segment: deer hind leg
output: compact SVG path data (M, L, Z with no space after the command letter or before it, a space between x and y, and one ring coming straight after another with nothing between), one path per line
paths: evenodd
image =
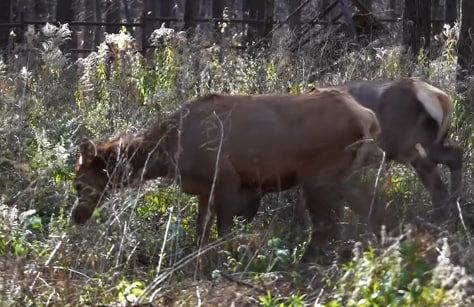
M197 224L198 246L201 248L208 243L211 229L215 215L215 210L212 205L209 201L209 195L199 195L198 213L197 220Z
M260 204L260 196L253 190L231 190L227 189L217 195L216 196L216 203L217 225L219 236L224 236L229 235L232 231L234 217L239 217L245 219L248 224L256 214Z
M241 218L245 220L245 222L250 223L256 215L260 205L261 199L261 193L254 189L244 189L240 190L242 195L243 199L242 207L241 205L235 215L236 217Z
M360 175L356 177L349 180L351 181L343 187L343 197L347 202L350 209L364 219L367 219L370 226L376 230L383 225L389 230L395 229L399 224L398 216L393 208L385 206L387 202L384 198L383 192L377 191L375 189L375 182L376 178L370 179L362 179Z

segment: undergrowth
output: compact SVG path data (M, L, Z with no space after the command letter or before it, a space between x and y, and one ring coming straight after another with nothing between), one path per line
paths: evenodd
M125 29L117 34L109 34L96 52L73 62L62 47L71 34L66 26L45 25L28 43L18 46L0 65L0 241L0 301L9 306L76 306L121 305L149 302L157 306L218 305L303 306L308 303L317 306L466 306L472 303L472 251L469 238L474 219L470 211L472 195L470 185L464 188L461 206L466 223L452 232L440 234L438 230L406 230L400 238L382 234L381 242L371 237L353 248L351 261L335 262L329 267L303 265L298 263L308 238L308 220L292 206L299 199L297 190L267 196L255 221L249 225L236 222L237 254L210 251L202 271L198 271L195 226L197 200L163 179L148 182L136 189L124 190L112 195L102 207L95 211L91 222L82 228L70 222L71 209L77 200L71 183L79 143L83 137L105 140L120 133L140 130L150 122L170 114L189 98L208 93L300 93L312 85L338 84L355 79L398 78L405 75L406 69L400 63L401 49L395 44L357 49L342 46L341 57L333 62L305 49L291 55L283 41L268 50L258 50L250 54L217 46L200 49L198 43L184 34L162 27L153 33L151 44L155 47L143 55L137 52L133 38ZM439 37L442 47L439 57L412 69L413 73L442 88L450 94L456 106L452 139L464 146L466 160L465 181L469 183L472 166L472 136L470 118L454 88L456 28L448 28ZM386 187L391 199L404 212L424 212L429 198L410 169L395 164Z

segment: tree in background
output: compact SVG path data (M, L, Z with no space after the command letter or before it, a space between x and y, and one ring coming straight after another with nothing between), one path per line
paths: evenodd
M263 38L263 42L268 45L271 44L271 35L268 35L272 32L273 28L274 15L275 0L265 0L264 14L264 18L265 24L263 24L263 28L261 32L259 32L259 37Z
M372 9L373 0L360 0L360 1L365 7L366 8L369 10L373 10Z
M119 23L121 20L120 15L121 17L120 10L120 1L114 0L106 0L105 6L105 10L106 22L109 23ZM120 31L121 27L116 25L107 25L105 29L106 33L117 33Z
M2 0L4 1L0 1L0 23L9 23L11 20L11 0ZM4 53L2 52L8 50L10 33L11 29L7 27L0 27L0 54Z
M219 42L222 40L222 37L220 29L220 25L221 23L217 20L223 18L224 4L222 0L212 0L212 5L211 3L212 9L212 18L215 19L214 23L215 35L215 37L214 35L216 41Z
M396 7L396 0L390 0L389 3L389 8L391 12L392 17L395 18L396 18L396 10L397 12Z
M470 0L462 0L461 7L461 22L458 46L458 64L460 68L457 75L458 85L458 90L463 91L467 88L465 82L468 76L472 76L474 73L474 42L472 36L474 32L474 1ZM474 98L468 97L472 110L474 110Z
M445 0L445 8L444 17L445 23L446 23L452 26L454 25L458 18L458 0Z
M288 0L289 12L289 13L294 15L290 18L289 21L289 25L291 32L295 34L299 32L300 28L301 12L301 10L298 11L294 14L292 14L295 12L297 8L301 5L301 0Z
M242 0L242 6L244 19L255 20L264 20L265 8L265 0L258 1L252 0ZM262 26L255 27L256 23L247 23L246 26L246 36L247 44L251 44L256 41L256 37L264 31Z
M95 0L95 21L101 21L102 19L102 17L101 0ZM103 40L103 32L102 27L100 27L95 29L95 34L94 38L95 46L98 46Z
M74 16L75 16L73 7L70 0L59 0L57 1L56 12L56 20L60 22L62 24L68 23L69 24L75 19ZM77 36L76 32L72 32L72 39L67 41L66 48L70 49L73 48L77 48Z
M199 11L200 5L200 1L198 0L186 0L185 2L184 15L184 30L189 31L187 30L192 30L195 28L196 24L195 19L197 18Z
M443 20L445 9L445 0L432 0L431 16L432 20L432 31L433 35L437 35L441 33L443 29L444 22L439 21Z
M418 61L418 55L422 48L426 51L429 51L431 31L431 0L412 0L408 1L405 1L403 24L403 44L410 60L411 61L417 63Z
M68 0L59 0L57 1L56 14L56 20L60 22L61 24L68 23L69 23L74 20L74 11L70 1Z
M87 49L91 49L97 46L94 39L95 35L95 27L87 26L82 26L82 39L83 43L82 44L83 48ZM95 0L84 0L84 10L83 14L80 18L80 20L84 20L87 22L92 22L96 21L95 17Z

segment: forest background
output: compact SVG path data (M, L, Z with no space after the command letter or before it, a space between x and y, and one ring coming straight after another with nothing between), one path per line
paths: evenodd
M4 0L0 2L0 218L0 306L380 306L472 306L474 302L474 252L471 241L474 226L473 149L474 1L468 0L166 0ZM446 91L456 106L450 138L464 149L464 183L455 221L447 221L448 228L437 224L409 225L395 238L382 233L381 240L366 231L365 223L347 209L341 225L341 238L330 252L333 262L330 266L298 264L311 227L305 212L298 209L299 189L266 196L255 220L249 225L236 225L240 244L238 254L217 253L205 264L204 275L197 279L195 219L197 200L164 180L148 182L139 189L119 190L94 214L92 222L79 228L70 221L71 209L77 199L71 182L79 143L85 137L104 141L120 133L136 131L177 109L184 101L208 93L300 93L309 88L363 79L396 79L407 76L418 77ZM428 195L411 168L396 164L391 167L390 180L382 180L384 189L401 216L423 216L430 207Z

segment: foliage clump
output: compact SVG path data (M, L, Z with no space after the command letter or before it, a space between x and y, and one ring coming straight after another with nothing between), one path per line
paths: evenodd
M408 232L401 238L389 238L389 241L396 241L385 247L378 248L370 247L365 252L360 243L356 244L353 251L354 255L353 259L342 266L343 276L334 282L334 292L331 299L324 306L331 307L346 306L350 307L377 306L466 306L472 304L474 285L472 276L468 275L463 268L452 263L450 252L450 247L446 238L442 238L436 242L428 235L420 232L412 233Z

